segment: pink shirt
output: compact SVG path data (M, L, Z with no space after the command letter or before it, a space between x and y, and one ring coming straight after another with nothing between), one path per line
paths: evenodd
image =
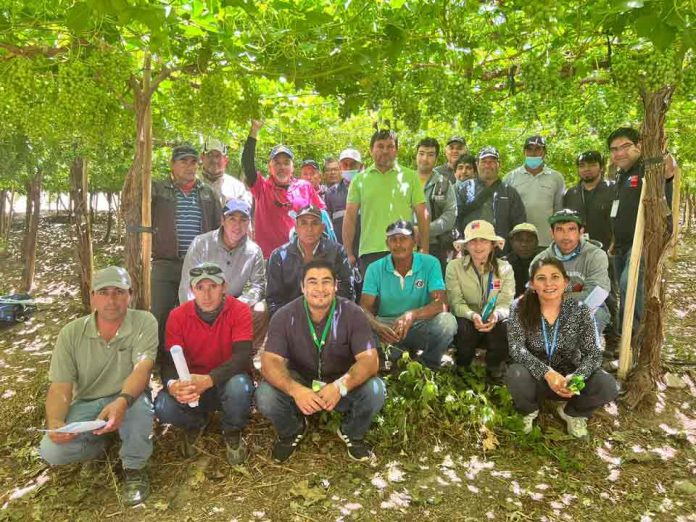
M309 182L293 178L288 188L278 186L269 178L265 178L258 172L256 181L250 190L256 202L254 223L255 229L255 241L261 248L265 259L269 258L273 250L289 241L290 232L295 225L295 219L289 215L290 211L298 212L302 208L308 205L313 205L325 210L325 205Z

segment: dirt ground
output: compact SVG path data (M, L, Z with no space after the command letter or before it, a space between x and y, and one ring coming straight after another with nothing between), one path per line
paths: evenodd
M696 521L696 237L684 238L667 273L668 289L665 369L676 377L659 391L657 405L650 411L634 412L613 404L598 413L590 423L591 437L585 441L567 440L562 422L546 407L540 419L541 432L528 437L502 428L496 429L498 448L484 452L475 430L452 430L432 424L426 416L417 428L419 437L399 449L388 441L377 441L378 462L373 466L356 464L347 457L344 446L325 424L313 419L310 435L287 465L278 466L269 459L274 430L256 413L246 436L252 455L246 466L230 468L224 459L224 448L214 424L203 437L201 457L183 462L175 452L176 432L157 425L154 453L150 466L152 494L144 505L126 509L118 499L119 469L116 445L101 462L50 469L38 458L36 447L40 439L49 360L56 336L63 324L81 315L70 225L52 216L42 219L34 296L40 309L28 322L0 329L0 520L146 520L283 521L415 520L600 521ZM21 222L15 222L8 257L0 259L0 296L17 287L21 272ZM94 243L97 266L118 263L122 249L114 242L105 244L100 240ZM99 220L96 237L103 235L103 223Z

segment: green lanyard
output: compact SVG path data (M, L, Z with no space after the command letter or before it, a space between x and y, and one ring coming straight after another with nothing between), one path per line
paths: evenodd
M336 304L336 299L334 298L332 302L324 329L320 340L318 337L313 322L311 318L306 299L304 301L304 306L312 339L317 349L319 361L318 362L318 376L320 381L322 377L321 374L322 367L321 356L321 352L326 341L332 322Z

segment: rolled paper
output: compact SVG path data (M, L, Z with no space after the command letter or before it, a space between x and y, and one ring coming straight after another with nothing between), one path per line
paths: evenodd
M191 375L189 371L187 363L185 359L182 347L179 345L175 345L170 348L170 353L174 362L180 381L189 382L191 381ZM189 407L197 407L199 404L198 400L189 403Z

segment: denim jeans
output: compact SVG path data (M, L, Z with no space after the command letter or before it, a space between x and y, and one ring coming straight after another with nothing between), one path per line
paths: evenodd
M343 434L355 440L361 440L369 428L375 415L381 410L386 398L386 388L384 382L378 377L372 377L360 386L348 392L347 396L340 399L335 410L344 414L341 430ZM258 387L255 398L257 408L264 416L270 420L281 438L291 437L296 434L302 429L303 415L297 406L293 398L271 385L267 381L263 381ZM291 377L304 385L310 387L312 383L291 371Z
M149 390L145 390L126 412L121 426L118 431L121 441L120 455L124 469L142 469L146 464L153 451L152 435L154 414ZM51 441L47 434L41 440L39 451L42 458L52 465L60 465L91 460L99 457L104 451L108 437L104 435L97 436L91 433L80 434L72 441L58 444ZM71 405L66 419L66 424L73 422L95 420L104 407L117 398L118 394L94 400L78 400Z
M200 429L206 425L209 413L216 411L222 411L221 424L223 431L243 430L248 423L254 389L253 382L248 374L240 373L232 377L222 385L213 387L205 391L201 396L197 407L191 407L187 404L180 403L164 388L157 396L155 402L155 413L160 422L188 429Z
M625 252L616 252L614 259L615 273L619 281L620 293L619 330L621 330L623 322L624 309L626 298L631 250L629 249ZM637 334L643 312L644 296L644 263L641 257L637 284L632 333L634 336Z
M452 344L458 327L456 319L451 313L442 312L430 319L415 321L411 327L405 339L397 345L390 356L392 362L400 357L401 349L412 350L423 350L420 359L424 365L433 370L440 369L443 355ZM380 317L376 319L391 325L397 318Z

